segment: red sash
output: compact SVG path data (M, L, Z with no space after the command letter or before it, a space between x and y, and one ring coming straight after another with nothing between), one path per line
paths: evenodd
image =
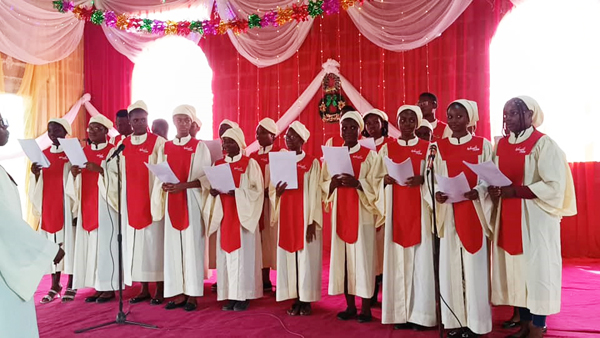
M151 133L147 133L147 138L145 142L139 145L133 145L131 141L133 137L128 137L123 140L124 148L123 155L126 159L126 172L127 178L126 182L127 196L127 203L128 221L129 225L138 230L143 229L152 223L151 205L150 198L150 180L149 171L145 165L148 161L150 156L153 152L158 136Z
M184 146L175 145L173 141L166 142L164 151L169 165L180 182L188 182L188 179L191 166L192 158L196 151L199 140L191 138ZM168 193L168 211L170 220L173 228L182 231L189 227L189 219L187 199L187 190L183 190L177 193Z
M63 229L65 220L64 209L64 165L69 162L65 152L55 153L50 152L50 149L46 149L44 152L50 163L50 167L42 169L44 182L42 201L42 229L49 233L55 233Z
M477 175L472 172L463 162L474 163L479 163L479 157L483 151L483 146L484 138L473 136L472 140L462 145L452 145L447 138L438 141L438 146L442 159L446 162L449 177L454 177L464 172L470 187L473 188L477 185ZM463 246L469 253L473 254L479 251L483 244L483 229L475 208L472 201L464 201L453 204L454 216L456 230Z
M269 163L269 152L273 152L280 151L280 148L273 143L272 149L268 152L263 154L258 154L258 151L251 154L249 157L255 160L260 166L263 177L264 182L266 182L266 167ZM263 231L265 227L264 220L264 207L263 212L259 220L259 227L260 231ZM278 182L274 182L275 185Z
M393 203L394 207L392 212L393 236L393 241L398 244L406 248L416 245L421 243L421 229L422 225L421 214L421 206L422 200L420 187L410 187L393 184ZM419 175L421 170L421 162L426 159L429 143L420 139L417 144L413 146L402 146L396 142L388 143L388 156L394 163L401 163L410 157L415 175Z
M378 153L383 146L383 145L387 144L391 144L396 143L396 140L394 138L386 136L381 144L377 145L376 146L376 150Z
M432 137L432 141L437 141L441 139L442 139L444 132L446 128L447 124L439 120L437 120L437 124L435 129L433 130Z
M241 248L241 224L239 218L235 197L227 194L220 194L223 208L223 217L220 228L221 234L220 245L225 252L230 253ZM239 188L241 177L246 171L249 163L250 158L246 156L242 156L240 160L234 163L229 163L236 188ZM214 164L218 165L226 163L223 158Z
M499 169L512 181L514 186L519 186L523 185L525 165L525 157L530 154L537 142L544 134L536 130L534 130L531 136L523 142L518 144L510 144L507 137L501 139L498 144L497 153L499 160ZM498 246L502 248L511 255L518 255L523 253L522 232L522 199L518 198L513 198L509 199L502 199L499 231L498 238Z
M332 141L332 142L331 146L338 147L344 146L345 141L343 139L340 135L335 135L331 137Z
M82 169L81 173L82 185L81 190L82 226L86 231L90 232L97 229L99 226L98 213L98 183L99 173L92 171ZM114 146L107 143L107 146L101 150L93 150L91 145L86 146L83 150L89 163L90 162L99 165L105 160L109 152Z
M291 253L304 249L304 230L305 226L304 213L304 177L311 167L315 158L306 154L303 160L297 163L297 169L298 189L290 190L286 190L282 196L280 201L279 244L281 248Z
M347 243L352 244L356 242L358 238L359 214L360 203L357 189L346 187L337 187L337 208L336 216L337 220L336 227L336 231L341 240ZM367 158L371 150L360 145L360 149L355 153L350 155L355 178L358 178L360 174L361 165Z
M114 138L114 144L117 145L124 137L124 136L120 134L118 135Z

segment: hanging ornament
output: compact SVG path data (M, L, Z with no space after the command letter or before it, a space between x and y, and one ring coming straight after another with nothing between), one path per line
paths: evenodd
M330 15L339 13L340 9L340 4L339 0L324 0L322 8L325 14Z
M277 17L277 13L274 11L270 11L266 13L265 14L261 20L262 26L262 27L275 26L278 24L276 23Z
M308 15L309 15L308 11L308 7L305 3L301 5L293 4L292 9L293 13L292 15L292 19L297 20L295 21L300 22L308 20Z
M249 24L247 20L237 20L235 21L230 23L230 26L235 35L239 35L247 32L248 28L249 28Z
M355 5L356 1L357 0L340 0L340 4L342 9L347 10Z
M217 28L218 26L218 22L216 26L215 23L211 21L203 21L203 30L206 36L207 35L216 35L217 33L216 27Z
M177 28L177 35L184 36L186 36L190 34L191 32L190 27L189 29L190 23L189 21L182 21L184 22L179 22Z
M325 96L319 101L319 112L323 122L330 123L335 123L340 120L342 107L343 109L346 104L345 100L341 94L341 84L340 77L333 73L327 73L323 79L322 84L323 91L325 92Z
M140 31L151 33L152 32L152 28L153 20L149 19L145 18L147 19L143 19L140 27Z
M276 22L277 22L277 26L281 26L291 21L292 19L292 15L294 14L293 9L289 8L287 9L279 9L277 13L278 14Z
M97 25L101 25L104 22L105 18L103 11L97 10L93 12L93 13L91 16L91 22Z
M138 18L129 18L127 28L129 30L139 30L139 27L140 29L142 23L142 19Z
M152 29L152 33L155 34L160 35L164 35L165 33L166 25L164 21L157 20L153 20Z
M173 35L177 34L177 22L171 21L170 20L165 22L166 25L165 32L166 35Z
M322 5L323 7L323 2L322 0L316 1L311 0L308 4L308 12L310 16L314 18L315 17L320 15L323 14L323 10Z
M104 14L105 19L104 22L107 27L115 27L117 21L117 17L113 11L106 11Z
M194 21L190 23L189 27L191 31L199 34L203 34L202 22L200 21Z
M221 35L225 34L230 27L233 23L234 22L228 22L220 20L219 20L216 31L217 34Z
M248 27L250 28L254 28L256 27L261 28L261 21L260 17L256 14L250 14L248 18Z
M128 26L128 17L124 14L122 14L117 17L116 27L121 30L126 30Z

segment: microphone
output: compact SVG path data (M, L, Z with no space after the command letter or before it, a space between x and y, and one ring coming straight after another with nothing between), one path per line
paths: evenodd
M431 144L429 150L429 154L427 158L427 168L429 172L433 167L433 162L437 154L437 147L435 144Z
M107 159L107 162L109 162L113 159L118 156L124 151L125 147L125 145L121 143L117 148L115 152Z

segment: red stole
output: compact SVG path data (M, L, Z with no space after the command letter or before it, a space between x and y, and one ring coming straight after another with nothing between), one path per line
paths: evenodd
M337 187L337 204L336 217L337 221L336 228L337 235L345 242L351 244L355 243L358 238L359 216L360 201L357 190L356 188L344 187ZM361 165L367 158L371 150L360 145L360 149L356 152L350 155L351 160L354 173L354 177L358 179L360 173Z
M530 154L537 142L544 134L535 129L527 140L518 144L510 144L507 137L501 139L498 144L497 153L499 160L499 168L512 182L514 186L519 186L523 185L525 166L525 157ZM499 231L498 238L498 246L502 248L511 255L518 255L523 253L522 230L522 199L518 198L512 198L508 199L502 199Z
M70 162L64 152L56 153L50 152L50 149L47 149L43 152L50 162L50 167L42 169L44 181L42 203L42 229L49 233L55 233L63 229L64 225L64 175L64 165Z
M124 137L124 136L120 134L118 135L114 138L114 143L115 145L119 143Z
M164 152L167 158L167 162L180 182L187 182L192 162L192 156L195 154L199 140L192 138L184 145L175 145L173 141L170 141L165 144ZM170 220L173 228L182 231L189 227L189 219L187 199L187 190L183 190L177 193L168 193L168 211Z
M123 140L125 147L123 154L126 159L126 174L128 173L126 182L127 196L127 203L128 221L129 225L138 230L140 230L148 226L152 223L151 205L150 198L150 182L149 171L145 165L149 161L149 157L153 152L158 136L148 132L146 141L139 145L132 145L132 137L128 137Z
M305 226L304 213L304 176L310 170L315 158L306 154L303 160L297 162L297 169L298 189L290 190L286 190L282 196L280 201L279 246L283 249L291 253L304 249L304 230Z
M81 174L82 177L81 198L82 228L89 232L97 229L99 225L98 214L98 183L99 173L92 171L82 169ZM83 150L89 163L90 162L99 165L105 160L109 152L114 146L107 143L106 147L101 150L93 150L91 145L86 146Z
M420 187L410 187L393 184L393 203L394 207L392 213L393 237L393 241L403 247L407 248L421 243L421 229L422 225L421 214L421 206L422 200ZM388 156L394 163L401 163L410 157L413 167L413 171L416 175L420 175L421 163L426 158L429 145L428 142L419 139L417 144L413 146L400 146L397 141L388 144Z
M258 154L258 151L251 154L250 158L254 159L260 166L263 177L264 182L266 182L266 167L269 163L269 153L271 152L280 151L280 148L274 144L269 152L262 154ZM265 227L264 220L264 211L259 220L259 227L260 231L263 231Z
M339 135L335 135L331 137L332 142L331 146L335 147L339 147L344 146L345 142L341 136Z
M442 139L444 132L446 128L447 124L439 120L437 120L437 124L435 129L433 130L432 137L432 141L436 141Z
M483 146L484 138L473 136L472 140L462 145L454 145L450 143L449 139L443 139L438 142L438 146L442 159L446 161L449 177L454 177L464 172L470 187L473 188L477 185L477 175L472 172L463 162L474 163L479 163L479 157L483 151ZM483 229L475 208L472 201L462 201L453 205L455 225L457 233L464 247L469 253L473 254L477 252L481 249L483 242Z
M376 145L376 150L378 153L383 146L383 145L388 144L396 143L396 140L393 138L385 136L382 143L380 145Z
M222 249L227 253L231 253L241 248L241 224L239 218L235 197L227 194L220 194L223 208L223 217L220 228L221 234L220 244ZM242 156L237 162L229 163L236 188L239 188L241 177L246 171L249 163L250 158L246 156ZM215 163L215 165L220 165L226 163L223 158Z

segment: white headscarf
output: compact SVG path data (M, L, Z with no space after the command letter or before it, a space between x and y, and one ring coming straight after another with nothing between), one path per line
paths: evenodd
M129 114L133 109L141 109L145 111L146 112L148 112L148 109L146 104L143 100L139 100L128 106L127 110Z
M264 118L259 122L259 126L261 126L271 133L275 135L277 135L278 131L278 129L277 125L273 119L269 118Z
M469 122L468 127L475 126L476 126L479 119L478 109L477 102L464 99L459 99L452 102L451 105L454 103L458 103L462 105L466 110L469 118Z
M109 129L113 128L113 122L111 121L103 115L99 114L91 118L88 125L89 125L92 123L97 123L102 125Z
M355 111L348 111L350 112L346 112L341 118L340 121L340 125L341 127L341 122L347 119L352 119L358 123L360 131L361 133L364 129L364 122L362 117L359 112Z
M368 115L373 114L378 116L385 121L388 121L388 115L384 112L378 109L373 109L368 111L363 114L363 119L367 117Z
M179 115L185 115L189 117L193 122L196 116L195 113L195 108L190 105L184 104L176 107L173 111L172 116Z
M294 121L289 127L289 128L294 130L304 141L305 142L309 139L310 135L310 133L306 127L305 126L305 125L298 121Z
M425 119L423 119L420 124L419 127L419 128L421 127L425 127L431 130L432 132L433 130L433 128L431 124Z
M543 112L541 108L536 100L528 96L518 96L517 98L521 99L526 105L528 109L532 111L533 112L532 121L533 126L536 128L540 127L543 124L544 116Z
M71 126L67 120L63 118L52 118L50 119L49 119L48 123L52 123L51 122L59 124L66 130L68 136L72 134L72 130Z
M228 125L233 128L239 128L239 125L237 123L227 119L224 119L219 125L219 130L222 125Z
M402 111L407 110L413 111L416 114L417 118L417 128L420 126L423 120L423 116L422 111L419 106L415 105L403 105L398 109L397 114L397 119L399 120L400 114ZM397 123L398 127L399 126L399 122L398 120Z
M225 132L222 137L223 138L227 137L233 139L238 145L242 151L246 148L245 137L243 131L238 127L233 127L225 131Z

